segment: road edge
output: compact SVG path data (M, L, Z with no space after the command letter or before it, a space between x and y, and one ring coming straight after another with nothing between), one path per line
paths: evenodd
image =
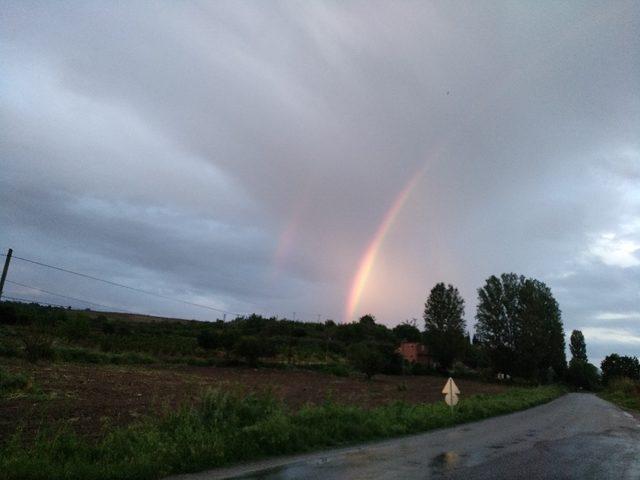
M427 430L416 433L391 437L338 447L267 458L253 461L206 470L200 472L173 474L160 480L227 480L281 467L298 463L312 461L319 461L329 456L340 455L361 451L370 447L383 446L387 443L403 439L407 439L444 431L464 425L479 423L501 417L518 414L527 411L546 406L564 397L570 392L566 391L551 400L529 407L502 414L493 415L482 419L459 423L455 425Z

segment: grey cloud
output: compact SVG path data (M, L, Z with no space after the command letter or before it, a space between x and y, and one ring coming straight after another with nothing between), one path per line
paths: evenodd
M55 8L44 2L6 2L0 22L0 51L8 72L0 87L2 168L3 244L19 241L40 257L65 261L63 245L89 269L116 275L108 266L113 258L130 267L129 280L242 309L260 305L277 312L308 311L339 318L359 260L387 210L406 183L425 162L429 166L384 240L358 312L371 311L389 325L420 314L426 291L440 279L457 284L467 300L467 318L472 322L476 290L488 275L512 270L544 279L557 292L567 327L605 328L592 318L599 312L637 311L638 269L607 266L589 253L595 239L610 231L629 241L640 242L640 231L626 228L640 213L637 183L640 162L638 77L639 17L633 2L542 5L509 3L253 2L108 4L102 2L66 3ZM136 309L169 308L135 298Z

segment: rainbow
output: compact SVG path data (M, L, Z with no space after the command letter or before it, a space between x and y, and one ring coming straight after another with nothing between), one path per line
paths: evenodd
M414 189L424 174L428 165L426 162L409 180L395 198L390 207L384 216L373 237L362 256L356 273L351 283L350 292L347 299L344 316L344 321L349 322L353 319L355 312L367 282L383 241L394 221Z
M395 198L385 214L372 239L369 243L359 262L357 271L352 280L345 307L344 318L346 322L352 321L359 302L384 239L399 213L424 174L430 162L426 161L421 167L408 181L400 192ZM526 69L513 70L502 76L502 81L495 90L502 95L488 96L466 116L476 118L495 102L499 101L508 92L507 87L519 83L515 80L524 80L535 68L546 61L548 54L542 53L536 58L530 60ZM598 23L609 15L613 17L612 12L604 11L599 15L593 15L574 25L572 29L566 29L565 36L567 42L579 34L583 34L587 39L588 28ZM285 230L282 234L276 255L276 264L282 261L293 240L295 233L295 219ZM448 142L444 140L437 151L441 152ZM450 142L454 137L455 132L452 131L448 139Z

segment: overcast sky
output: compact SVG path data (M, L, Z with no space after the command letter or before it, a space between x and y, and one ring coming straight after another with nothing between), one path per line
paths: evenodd
M566 332L583 329L592 361L610 352L640 355L640 7L635 2L394 2L388 1L36 2L0 0L0 247L21 256L193 302L235 312L254 312L309 320L344 319L359 267L373 241L378 246L353 315L370 312L389 327L421 314L428 290L438 281L454 283L465 297L467 323L473 326L477 291L488 275L515 271L547 282L561 305ZM15 260L8 279L12 281L130 311L203 319L215 319L214 312L113 287ZM73 305L78 303L9 283L5 295ZM386 219L388 228L376 237Z

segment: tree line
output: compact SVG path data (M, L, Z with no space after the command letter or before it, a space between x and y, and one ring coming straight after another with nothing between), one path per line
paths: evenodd
M489 368L493 374L500 373L506 378L512 377L541 382L565 380L576 388L594 390L616 378L627 378L633 381L640 381L640 363L636 357L610 354L601 363L600 370L588 361L584 336L580 330L572 330L569 346L572 358L567 366L565 351L565 338L560 308L549 287L541 281L510 273L489 277L478 291L475 333L470 342L464 318L464 301L456 287L439 282L431 291L425 304L424 317L425 328L424 341L442 369L450 369L455 360L476 368Z
M490 276L478 291L475 333L470 342L464 318L464 302L457 288L450 284L439 283L431 290L426 302L424 312L425 331L424 336L425 342L442 369L448 369L456 359L472 367L489 368L494 372L507 376L545 382L564 377L567 369L563 326L559 306L548 286L538 280L510 273Z
M7 302L0 302L0 356L42 356L41 352L70 354L72 346L75 359L83 348L93 359L98 351L115 354L134 352L143 354L159 361L184 362L195 364L284 364L324 368L335 373L348 373L348 369L355 369L370 377L378 373L397 374L425 374L436 370L446 374L494 379L498 376L538 383L567 379L578 388L592 388L600 382L598 368L588 362L584 337L580 331L573 331L570 340L571 361L567 364L565 353L565 338L560 308L549 287L539 280L512 273L490 276L478 290L475 333L469 333L465 319L465 302L457 288L450 284L438 283L430 291L424 304L423 321L406 321L392 328L378 323L373 315L365 315L355 322L339 324L331 320L320 323L309 323L251 315L228 321L168 321L141 322L126 314L72 310ZM640 377L637 358L611 354L601 363L602 381L622 375L632 379ZM435 361L435 367L409 363L398 354L398 346L405 341L424 344Z

